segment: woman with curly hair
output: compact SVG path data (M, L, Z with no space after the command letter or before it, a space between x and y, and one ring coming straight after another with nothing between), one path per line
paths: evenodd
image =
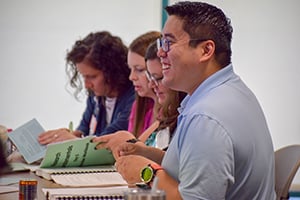
M106 31L89 33L85 38L76 41L71 50L67 53L66 60L66 71L70 80L70 85L75 89L74 94L76 98L83 88L82 80L88 93L87 106L83 114L82 119L77 129L73 131L63 128L47 131L43 133L38 137L41 144L46 144L84 136L93 135L98 136L113 133L119 130L127 130L130 111L135 97L134 89L132 83L129 79L130 70L127 63L127 58L128 48L125 46L120 38Z

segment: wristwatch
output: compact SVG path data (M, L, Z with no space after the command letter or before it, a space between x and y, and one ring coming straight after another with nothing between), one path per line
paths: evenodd
M150 184L153 180L155 176L157 171L159 170L163 170L163 169L160 165L156 164L153 163L148 165L142 169L140 175L141 181L147 184Z

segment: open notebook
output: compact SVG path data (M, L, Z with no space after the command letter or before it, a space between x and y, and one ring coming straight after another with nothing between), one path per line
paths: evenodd
M85 186L83 187L100 186L114 186L127 185L127 183L122 177L115 169L114 166L94 166L92 167L80 167L60 168L56 169L50 168L39 168L35 170L36 175L37 175L49 180L53 180L56 183L65 186L78 187Z

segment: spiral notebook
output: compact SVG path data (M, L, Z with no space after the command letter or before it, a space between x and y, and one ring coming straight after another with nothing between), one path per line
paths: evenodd
M74 174L93 173L97 173L112 172L116 172L116 170L114 166L112 165L103 165L99 166L95 166L81 167L77 167L59 168L36 168L35 171L36 175L40 176L48 180L53 180L52 176L55 175L70 174Z
M47 200L100 200L123 200L124 198L124 193L128 190L128 186L120 186L118 187L104 187L98 188L100 187L80 188L44 188L42 189L45 195Z
M68 168L50 169L40 168L36 169L35 174L49 180L53 180L56 183L64 186L77 187L108 186L114 186L127 185L127 183L122 177L115 169L114 166L101 166L95 167L86 167Z

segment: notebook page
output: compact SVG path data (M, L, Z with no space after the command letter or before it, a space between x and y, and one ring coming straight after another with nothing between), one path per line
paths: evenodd
M54 182L61 185L66 186L78 187L83 186L87 187L96 186L113 186L124 185L128 185L127 183L118 172L107 172L103 173L92 173L72 174L61 174L53 175L51 176Z

